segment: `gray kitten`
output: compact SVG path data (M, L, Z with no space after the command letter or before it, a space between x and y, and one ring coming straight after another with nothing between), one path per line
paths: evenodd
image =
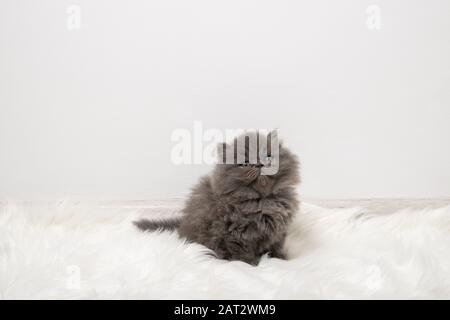
M257 264L263 254L268 253L273 257L284 259L283 246L288 226L297 210L299 205L297 194L294 187L300 182L299 173L299 163L296 156L280 143L278 148L272 148L269 138L277 133L273 131L268 135L257 133L247 133L234 139L234 143L220 145L219 153L227 163L217 163L212 174L201 178L199 182L192 190L183 210L183 214L181 218L169 221L156 221L142 220L135 223L140 229L153 231L160 229L178 230L179 235L190 241L199 243L213 250L218 258L230 260L240 260L253 265ZM255 139L266 142L257 145L257 156L256 161L251 161L249 143L250 139ZM264 169L274 165L275 160L279 171L270 175L261 174ZM241 153L236 146L245 141L245 148ZM227 153L231 151L234 156L232 160L226 159Z

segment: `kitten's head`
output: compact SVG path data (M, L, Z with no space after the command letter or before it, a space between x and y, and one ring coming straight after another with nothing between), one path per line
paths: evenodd
M264 196L277 193L280 189L296 185L299 181L299 162L296 156L287 149L278 139L277 131L274 130L269 133L255 132L247 132L235 138L233 142L220 144L218 152L219 158L219 163L217 164L213 174L213 181L216 191L221 194L229 194L243 185L248 186Z

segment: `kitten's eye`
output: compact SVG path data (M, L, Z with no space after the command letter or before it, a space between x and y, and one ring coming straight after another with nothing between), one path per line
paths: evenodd
M239 163L239 167L246 167L250 165L248 160L245 160L245 162L240 164Z

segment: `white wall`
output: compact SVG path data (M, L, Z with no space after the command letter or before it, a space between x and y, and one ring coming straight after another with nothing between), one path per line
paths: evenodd
M132 199L161 198L183 194L209 167L197 165L174 166L170 161L171 134L175 128L192 128L194 120L201 120L205 128L278 127L287 144L299 154L303 163L303 196L308 197L431 197L450 195L450 4L449 0L341 1L234 0L102 1L45 1L1 0L0 5L0 198L53 198L65 196ZM66 8L73 3L81 7L81 30L68 30ZM366 8L373 3L381 8L381 30L368 30Z

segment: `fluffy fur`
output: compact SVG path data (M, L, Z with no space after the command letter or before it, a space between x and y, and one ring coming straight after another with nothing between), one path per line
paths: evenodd
M181 221L172 222L165 220L160 223L153 221L141 221L136 224L140 229L153 231L159 228L172 230L177 227L179 235L187 240L199 243L213 250L217 257L229 260L239 260L255 265L259 262L261 256L267 253L276 258L285 258L283 247L288 227L298 208L298 199L295 188L299 181L299 163L296 156L291 153L287 148L280 144L279 149L270 148L271 144L266 141L277 132L273 131L269 137L262 133L252 132L240 136L235 139L234 143L221 145L222 151L228 149L235 156L226 164L217 164L211 175L203 177L194 188L186 203ZM260 147L255 150L257 154L270 156L266 157L258 156L253 162L249 154L249 142L252 138L256 145L261 141ZM278 168L277 172L271 175L263 175L261 171L264 167L268 168L276 162ZM239 142L243 146L242 150L238 150ZM226 159L224 151L222 157ZM236 156L240 153L241 157Z
M0 206L0 299L28 299L162 299L166 298L181 299L209 298L216 299L240 299L365 298L369 299L394 298L450 298L450 207L425 210L404 210L391 214L367 214L363 208L345 209L327 209L303 203L289 230L286 245L289 260L269 259L264 255L257 268L238 261L218 260L207 255L208 249L196 243L186 243L171 232L140 233L131 223L140 217L171 217L180 213L181 202L151 203L144 213L132 208L121 209L89 207L67 203L44 206Z

